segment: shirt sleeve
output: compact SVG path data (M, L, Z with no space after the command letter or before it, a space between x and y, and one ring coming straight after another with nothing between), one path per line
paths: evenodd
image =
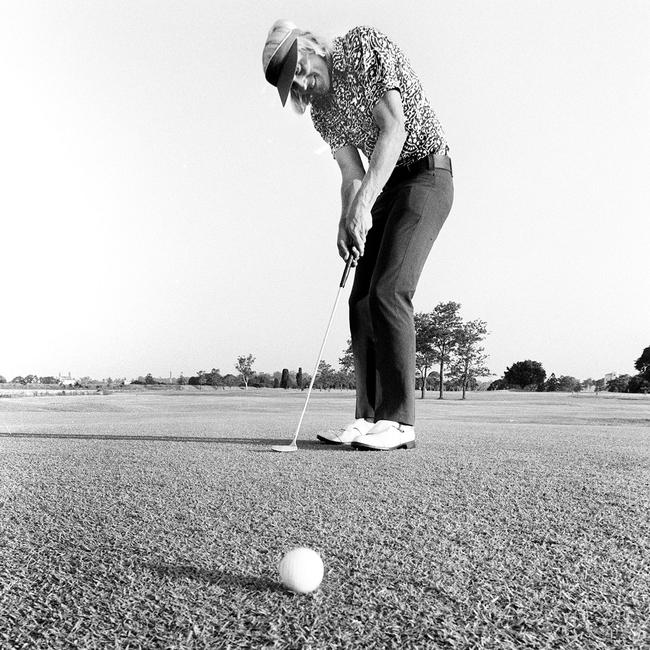
M368 101L372 109L387 91L395 89L402 93L403 89L400 76L396 46L389 38L377 30L369 27L358 28L356 36L358 40L360 54L359 61L359 72L363 79L367 101Z
M320 115L315 115L312 111L312 123L316 130L322 138L330 147L332 156L334 156L338 150L349 144L350 144L343 134L332 126L333 120L332 116Z

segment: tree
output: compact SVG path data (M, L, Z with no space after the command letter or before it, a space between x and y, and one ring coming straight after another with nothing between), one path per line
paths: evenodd
M303 388L303 374L302 367L299 367L296 377L296 381L297 387L298 388L302 390Z
M421 393L421 398L425 399L427 387L427 380L436 361L435 355L428 338L428 330L430 322L429 314L423 313L416 313L414 318L416 337L416 367L417 371L416 376L419 381Z
M7 383L7 381L5 377L1 375L0 376L0 383Z
M645 380L650 381L650 345L643 350L643 351L640 357L636 361L634 365L635 369L639 371L640 376Z
M207 376L206 380L207 384L216 387L223 386L223 378L220 373L220 369L213 368Z
M147 385L152 385L156 383L151 373L148 373L145 377L144 383Z
M338 360L340 370L337 375L336 382L341 388L355 388L356 384L354 358L351 339L347 339L347 346L342 355Z
M354 388L355 384L354 379L354 375L342 369L338 369L340 370L333 372L333 383L335 387L341 390L345 389Z
M458 313L461 304L452 301L444 303L439 303L431 313L418 315L419 333L416 326L416 365L418 360L432 361L438 364L439 380L439 399L443 399L444 381L444 367L451 361L451 354L457 344L460 329L462 324L462 320ZM427 378L422 376L425 384Z
M559 383L554 373L553 372L544 385L544 390L547 392L554 392L558 391L559 387Z
M234 387L240 385L240 378L232 374L228 373L223 378L223 385L229 387Z
M263 372L258 372L260 373L256 373L250 378L249 385L260 388L267 388L275 387L274 377L267 373Z
M540 362L529 360L516 362L505 370L503 378L508 386L515 386L524 389L531 389L535 390L544 384L546 377L546 372Z
M344 372L353 373L354 371L354 357L352 347L352 343L351 339L347 339L347 346L343 353L343 356L340 357L338 361L340 367Z
M508 389L508 385L505 379L501 378L494 381L490 383L487 389L488 391L503 390Z
M570 376L566 376L562 375L558 380L558 390L564 392L580 392L582 388L581 382L577 378Z
M484 348L480 345L487 333L487 325L484 321L477 319L462 324L458 330L455 349L450 370L453 378L457 379L462 390L462 399L466 399L466 391L472 382L475 382L477 377L489 376L491 372L485 364L487 356L484 352Z
M354 389L356 388L356 376L353 370L341 368L337 374L337 382L341 388Z
M255 361L255 357L251 354L246 355L248 356L240 356L237 358L237 362L234 368L241 373L244 383L245 390L248 388L248 383L250 378L254 373L253 369L253 365Z
M629 375L625 374L608 381L606 385L606 390L609 392L624 393L628 391L629 382L633 378Z
M194 376L190 377L188 381L189 385L196 386L203 386L208 385L210 379L210 375L203 370L199 370Z
M633 376L630 380L627 387L627 391L630 393L643 393L647 394L650 393L650 381L643 378L643 375L639 374L640 375Z
M331 388L335 382L335 372L332 366L322 359L319 364L316 378L314 383L317 384L320 389L327 388Z
M589 391L593 386L594 388L594 381L591 377L580 382L580 390L585 390Z
M287 368L283 368L280 383L280 388L287 389L289 386L289 371Z

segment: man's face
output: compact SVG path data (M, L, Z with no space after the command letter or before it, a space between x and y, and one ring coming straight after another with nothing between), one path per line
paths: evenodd
M299 56L294 77L293 87L299 94L314 97L322 96L328 93L330 89L330 75L326 60L322 57L313 53L306 53Z

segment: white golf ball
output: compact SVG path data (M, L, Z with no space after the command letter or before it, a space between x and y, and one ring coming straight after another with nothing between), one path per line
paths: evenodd
M317 589L321 583L324 573L324 568L322 560L318 553L306 547L298 547L287 552L282 559L279 565L279 573L281 582L287 589L300 594L304 594L309 593Z

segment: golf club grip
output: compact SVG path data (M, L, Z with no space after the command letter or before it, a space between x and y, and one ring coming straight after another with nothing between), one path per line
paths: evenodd
M340 283L340 288L344 288L346 283L352 266L353 258L351 254L350 254L347 260Z

